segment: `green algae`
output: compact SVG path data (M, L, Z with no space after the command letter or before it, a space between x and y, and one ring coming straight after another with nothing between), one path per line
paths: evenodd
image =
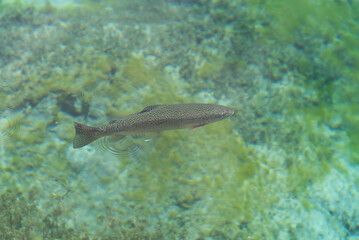
M260 1L247 3L263 7L269 15L273 19L272 28L267 28L268 32L268 36L286 44L292 44L302 50L305 54L300 57L295 67L306 77L305 81L309 83L313 83L313 87L318 89L318 93L324 93L328 90L321 88L332 88L332 82L338 78L338 74L333 77L327 76L333 71L329 69L335 69L339 72L339 76L342 74L353 81L356 77L358 58L358 34L359 24L352 21L352 17L357 16L358 3L329 1L287 1L278 0L274 1ZM325 64L324 68L330 70L328 73L321 70ZM323 49L318 50L318 47L325 42ZM309 56L319 56L319 59L314 59Z
M223 57L221 58L220 58L209 61L204 62L201 67L199 71L199 76L202 78L209 78L213 77L213 75L220 71L224 68L225 62L224 57Z
M24 116L20 115L12 116L10 110L10 116L0 116L6 118L6 122L5 123L0 130L1 134L2 132L3 138L7 136L12 137L10 136L14 136L20 133L22 129L24 124L24 119L23 121Z
M345 129L350 139L349 144L346 144L346 148L352 162L357 163L357 157L357 132L356 110L351 110L352 106L358 101L353 93L344 86L352 86L351 89L356 89L358 54L358 34L359 24L351 20L357 16L359 4L352 2L320 1L265 1L247 2L248 6L253 4L265 11L273 21L270 28L266 28L265 36L275 39L283 44L292 45L298 49L293 65L288 64L290 70L297 76L296 80L298 84L302 86L306 92L314 92L310 98L311 106L304 106L299 102L292 101L297 104L290 110L294 116L298 116L298 112L304 115L304 129L311 137L308 141L314 140L317 148L314 159L321 159L315 162L311 161L309 156L307 163L303 162L292 167L295 172L293 179L304 185L296 189L305 189L313 180L311 176L324 176L330 172L330 168L338 164L333 159L334 149L331 148L332 143L321 138L318 129L325 130L328 125L331 130ZM332 124L335 118L343 119L337 124ZM297 185L293 181L290 185ZM343 101L344 105L338 102Z
M156 78L159 74L157 73L155 69L152 69L145 66L143 59L135 57L132 57L127 60L122 70L122 75L127 82L133 87L142 87L145 85L153 83Z
M249 149L235 137L225 133L231 131L230 124L223 123L216 126L209 126L202 130L198 130L195 134L191 134L183 132L170 132L162 134L155 147L156 151L152 151L149 155L149 163L145 165L137 172L136 176L141 184L135 191L126 192L126 196L138 204L144 203L146 196L154 196L156 202L166 205L168 195L175 199L175 204L186 211L196 213L196 205L201 205L209 195L215 199L206 210L209 216L214 216L215 219L198 217L198 221L212 229L208 232L204 229L203 236L214 234L215 229L225 232L236 232L238 222L246 222L252 229L251 220L255 218L255 209L264 209L273 205L278 198L265 191L266 181L258 179L265 178L266 172L262 168L254 151ZM191 155L185 156L184 148L190 148L190 152L196 155L196 161L188 161ZM217 142L216 147L209 156L207 153L205 145L213 146L213 142ZM177 189L175 194L172 189ZM203 167L206 169L197 171ZM204 176L203 170L207 172ZM260 206L256 205L260 202Z
M244 222L246 217L253 219L253 212L248 212L248 207L253 207L250 202L258 196L251 197L251 190L247 187L248 180L254 187L260 165L252 150L248 150L244 143L231 134L232 125L228 121L214 126L209 126L196 132L180 131L163 133L146 157L147 161L131 167L130 162L120 164L131 169L132 179L123 193L124 198L138 205L136 213L145 219L123 225L124 214L111 217L102 217L105 226L97 233L103 238L123 237L129 239L164 239L163 231L175 230L175 234L180 234L180 225L186 222L185 211L192 215L197 212L196 207L212 194L220 199L211 204L211 212L216 218L221 211L235 207L236 211L217 220L213 219L199 218L201 223L208 224L212 230L203 230L203 235L222 236L221 227L229 225L228 229L234 232L236 227L236 220L227 225L228 218L239 219ZM124 61L115 61L110 57L98 52L86 52L82 55L79 50L77 58L88 64L84 67L73 63L74 59L64 65L64 70L54 69L42 76L40 71L28 76L34 84L41 86L37 88L19 88L26 93L24 97L13 102L14 106L21 107L26 99L34 108L51 92L56 94L57 107L53 109L54 118L31 124L24 135L13 138L6 148L16 156L29 156L28 160L18 157L13 158L7 171L19 171L24 172L28 169L38 169L48 182L48 177L56 177L59 172L72 172L66 159L67 143L57 144L50 141L43 149L37 148L31 153L25 146L41 145L47 137L47 126L57 123L63 125L63 131L59 134L60 138L70 143L71 137L69 131L72 125L64 123L70 120L65 114L76 115L81 113L74 106L75 100L79 98L81 92L90 91L116 99L115 103L108 105L106 114L112 117L131 112L132 109L121 110L121 102L135 101L129 96L118 96L123 92L129 92L139 88L151 87L151 91L137 96L136 103L143 106L165 102L191 102L194 98L178 94L186 91L189 87L185 85L177 85L167 78L160 67L150 65L141 57L128 56ZM47 194L53 197L57 204L44 208L48 211L31 216L41 221L35 225L43 230L37 233L33 237L68 239L86 236L86 228L83 235L65 224L71 215L71 206L65 204L69 196L51 190ZM164 224L160 231L151 231L148 219L159 215L162 207L172 205L179 209L171 211L173 222ZM86 31L86 27L82 28L81 25L70 25L65 33L69 39L76 32ZM100 177L103 185L116 183L116 177L110 178ZM232 167L233 182L224 178ZM160 208L149 209L147 199L152 199L148 201ZM100 79L109 79L110 83L99 84ZM109 207L111 212L119 212L115 207ZM211 146L218 146L212 154ZM64 52L53 50L59 55ZM223 162L218 162L218 158L223 158ZM167 200L174 198L173 204ZM37 178L37 174L28 178ZM17 182L8 178L8 182ZM196 158L205 160L197 162ZM244 199L237 196L248 196ZM57 154L50 154L53 150ZM197 170L201 170L197 177Z
M192 225L200 230L199 239L209 237L227 239L276 239L277 230L269 218L280 198L288 191L290 195L299 198L304 208L309 211L313 206L304 199L308 187L325 176L336 163L332 160L333 149L327 148L332 144L319 132L328 119L334 117L334 109L330 109L327 99L334 94L334 83L326 84L330 78L312 70L322 64L311 66L312 61L304 54L293 65L298 66L299 77L294 80L309 90L326 88L308 101L304 101L307 107L295 99L288 103L278 102L291 114L287 123L277 122L288 136L267 138L276 141L288 151L285 164L264 154L259 156L260 150L234 133L238 127L229 120L207 126L194 132L184 131L165 132L138 158L125 161L120 159L119 169L126 169L129 173L126 186L114 177L99 177L103 186L124 185L121 193L127 202L133 202L135 207L124 209L108 204L108 215L98 215L99 222L103 223L96 237L103 239L119 237L126 239L166 239L170 230L174 236L184 239L190 235ZM56 93L57 99L74 95L79 99L84 91L97 96L108 96L112 101L103 103L106 107L106 117L113 118L131 113L136 109L153 104L191 102L196 99L190 94L208 87L208 82L200 82L198 89L178 82L165 75L161 65L152 65L143 57L123 54L124 59L118 59L107 52L95 51L83 51L79 48L74 59L62 60L65 64L63 70L42 75L41 71L28 75L32 83L43 87L35 88L20 88L26 95L13 101L13 106L20 107L28 100L33 108L50 92ZM72 138L72 114L54 109L55 118L34 125L22 136L15 136L5 148L16 156L28 156L32 159L28 163L20 157L14 157L6 169L8 174L3 176L3 180L10 181L10 173L40 168L42 175L56 177L59 172L72 173L66 154ZM59 204L63 201L61 194L56 194L59 205L47 208L48 212L41 215L42 222L37 224L42 230L42 234L29 235L38 238L78 239L81 235L86 240L88 229L74 230L64 224L71 214L72 206ZM315 24L304 15L313 5L309 2L285 4L279 1L272 3L266 2L272 15L280 8L286 13L277 17L276 33L283 43L295 41L287 32L296 28L301 29L300 21L304 18L307 27ZM228 62L220 58L205 61L198 74L201 78L208 79L214 74L218 80L227 69L235 73L237 68L245 68L247 59L232 59ZM23 145L41 144L46 138L46 126L54 122L62 124L64 129L58 134L63 143L48 143L47 147L57 152L54 157L49 151L36 149L37 154L29 152ZM66 25L65 38L76 38L68 43L73 47L78 40L81 44L91 43L91 39L84 37L90 31L86 23ZM349 124L351 143L348 149L355 153L357 142L357 119L353 116L357 109L349 109L345 119ZM282 59L273 53L273 68L267 72L277 82L289 68L281 65ZM236 39L235 51L239 54L246 39L240 36L251 32L242 30L239 24L229 35ZM151 230L151 220L163 217L169 208L169 221L157 226L159 230ZM212 12L216 22L229 22L233 20L225 15L225 3L222 10ZM336 53L342 48L334 47L322 56L338 66ZM5 229L6 237L24 237L16 232L20 227L18 222L14 230ZM269 128L268 121L257 129L263 131L278 131ZM333 37L333 31L329 29L323 32L326 38ZM94 11L105 4L92 2ZM297 154L305 150L295 146L308 146L308 150L303 155ZM308 80L313 76L320 76L319 80L314 83ZM352 37L346 37L350 46L355 47ZM134 212L137 216L129 220L125 215ZM291 89L300 100L300 91ZM328 104L315 106L324 99ZM302 8L298 13L292 13L296 7ZM68 53L55 50L59 56ZM297 114L303 117L298 120L293 120ZM59 101L59 108L65 105L64 101ZM268 34L262 27L261 36ZM23 213L14 213L15 219ZM81 101L91 104L91 99ZM353 158L355 163L358 158L354 153ZM207 214L203 217L203 208ZM74 108L74 101L69 103ZM5 196L11 200L15 197ZM318 22L323 23L326 17Z
M23 195L21 191L15 188L16 189L8 189L5 193L1 194L1 198L0 205L1 211L0 218L2 223L0 226L0 237L4 239L29 238L35 238L37 234L34 234L32 230L33 224L40 223L36 217L36 189L29 190L27 194Z

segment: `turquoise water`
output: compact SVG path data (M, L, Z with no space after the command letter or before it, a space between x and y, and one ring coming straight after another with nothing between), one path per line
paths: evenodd
M359 235L359 136L359 80L359 29L357 1L283 1L198 0L194 1L84 1L55 1L21 2L0 0L0 239L186 239L193 240L261 239L359 240ZM148 105L193 102L219 104L235 108L236 116L196 129L167 131L153 137L123 139L115 146L125 154L115 155L95 143L73 150L72 143L75 133L73 122L97 126L141 110Z

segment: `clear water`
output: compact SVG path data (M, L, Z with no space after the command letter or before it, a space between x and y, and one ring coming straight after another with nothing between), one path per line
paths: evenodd
M358 80L359 44L358 1L283 1L206 0L190 1L83 1L74 2L52 1L30 2L0 1L0 239L254 239L359 239L359 158L358 147L359 115ZM163 132L158 135L122 139L115 147L125 154L116 155L95 143L73 150L72 143L75 133L73 122L97 126L138 111L149 105L192 102L211 103L234 107L236 116L193 131L179 130Z

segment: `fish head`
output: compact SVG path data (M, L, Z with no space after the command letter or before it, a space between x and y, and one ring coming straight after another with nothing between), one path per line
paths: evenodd
M219 121L223 119L227 118L233 115L234 113L234 109L227 107L219 105L215 105L212 110L212 113L214 117L215 121Z

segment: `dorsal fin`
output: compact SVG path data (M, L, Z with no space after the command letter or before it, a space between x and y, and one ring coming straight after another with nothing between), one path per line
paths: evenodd
M160 106L164 106L162 105L153 105L145 107L142 111L138 112L141 113L148 112Z
M118 121L120 120L111 120L111 122L110 120L108 124L112 124L117 122Z

